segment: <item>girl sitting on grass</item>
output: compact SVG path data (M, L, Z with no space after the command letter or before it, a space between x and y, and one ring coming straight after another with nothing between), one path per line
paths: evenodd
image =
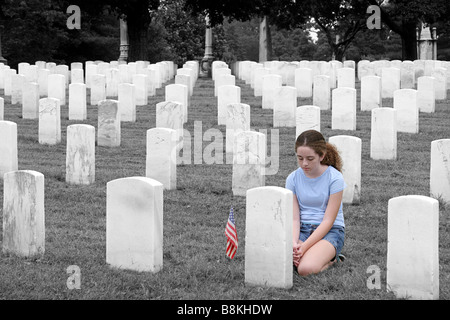
M294 192L293 211L293 260L299 274L303 276L323 271L337 261L345 259L340 253L344 244L345 228L342 206L343 190L346 186L341 171L342 161L335 147L326 141L320 132L313 130L308 130L299 135L295 144L295 149L299 167L286 178L286 188Z

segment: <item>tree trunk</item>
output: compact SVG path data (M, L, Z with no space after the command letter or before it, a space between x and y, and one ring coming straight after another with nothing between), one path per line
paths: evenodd
M342 62L344 58L345 51L347 51L342 47L344 46L336 45L334 46L333 47L333 52L334 60L340 61Z
M408 60L413 61L417 59L417 45L416 26L416 22L403 22L402 27L403 31L401 35L402 41L402 60Z
M128 32L129 49L128 54L128 61L132 62L139 60L148 60L148 52L147 48L148 42L148 28L151 20L150 15L148 11L148 5L147 1L139 1L140 6L131 10L126 13L126 17Z
M269 23L267 16L265 16L261 18L261 20L259 30L260 34L259 43L259 62L262 63L266 61L270 61L272 58L272 48L271 35Z

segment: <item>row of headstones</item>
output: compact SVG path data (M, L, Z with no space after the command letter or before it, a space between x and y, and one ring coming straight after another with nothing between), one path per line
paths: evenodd
M436 199L419 195L407 195L390 199L388 203L387 266L387 289L400 298L421 299L439 299L439 262L438 258L439 248L438 236L439 232L439 203ZM280 187L262 187L248 190L246 201L245 260L245 282L253 285L286 288L291 288L293 284L292 257L292 203L293 195L291 191Z
M437 200L425 196L409 195L390 199L388 203L387 264L387 288L400 298L424 299L439 299L439 240L439 204ZM107 182L106 207L106 263L113 267L136 271L159 272L163 266L163 185L154 179L143 177L128 177ZM252 285L285 288L291 288L293 284L292 255L292 219L293 193L289 190L279 187L267 186L249 189L246 194L245 261L245 283ZM3 238L2 248L4 252L26 257L45 254L45 226L44 177L40 172L23 170L7 172L4 177Z
M117 99L121 116L121 121L136 122L136 106L143 106L148 104L145 82L145 75L138 74L133 76L133 84L122 83L118 85L118 95ZM64 89L59 90L50 94L48 98L40 98L37 92L37 86L33 83L24 83L24 90L22 108L22 119L39 119L39 114L45 111L44 107L46 99L53 99L58 101L59 108L65 105L65 94ZM69 85L68 96L68 120L86 120L87 116L86 85L81 83L73 83ZM169 84L164 87L165 95L165 101L179 101L183 106L184 121L187 122L188 92L188 86L176 83L174 84ZM105 88L104 83L96 88L94 84L91 90L91 98L90 102L91 106L100 104L100 102L109 99L105 94ZM4 98L0 97L0 120L4 118ZM50 82L56 80L61 83L63 80L58 75L49 75ZM60 79L51 79L55 76ZM98 75L93 75L94 78Z
M353 68L344 68L338 69L338 86L334 90L330 85L329 76L323 75L312 76L312 69L298 68L295 73L301 85L295 87L283 85L281 75L268 74L259 78L256 72L255 81L260 78L262 86L262 109L274 109L273 118L273 127L279 127L286 126L295 127L295 113L298 96L313 97L313 105L319 106L323 110L333 110L333 128L345 130L356 130L356 106L355 73ZM394 104L399 110L399 123L408 123L417 118L417 123L411 125L411 128L406 128L402 125L398 126L400 131L415 132L418 128L418 112L435 112L435 99L446 99L447 93L446 80L439 68L433 71L433 77L422 76L417 79L417 89L401 89L400 70L395 68L381 68L381 76L363 76L361 80L361 111L367 111L382 107L382 98L394 98ZM226 105L241 102L241 88L235 85L235 76L231 75L231 71L226 64L222 63L213 68L215 77L215 92L217 96L218 114L218 125L226 124ZM410 103L413 110L409 112L408 107Z
M368 75L382 76L382 68L394 68L399 70L400 74L400 78L401 88L414 88L418 78L422 76L431 76L436 71L443 72L448 86L450 86L450 62L437 60L422 60L406 61L395 60L391 61L385 60L370 61L366 60L361 60L357 63L352 60L347 60L343 62L337 61L309 61L305 60L299 61L269 61L262 63L248 61L239 61L231 65L232 73L255 89L255 95L258 95L258 78L268 74L275 74L281 76L283 85L296 86L295 83L297 69L311 69L311 77L319 75L326 75L330 77L330 84L331 88L336 88L338 80L338 70L342 68L353 70L353 75L356 75L359 80ZM350 74L350 70L345 73Z
M181 104L174 102L163 102L157 105L157 127L147 131L146 176L161 182L166 189L176 189L176 169L178 152L183 148L183 136ZM249 121L242 126L242 121L234 122L232 117L229 117L226 140L227 153L231 153L233 158L232 177L232 191L234 195L243 196L249 188L265 186L266 135L260 132L251 131ZM88 125L78 124L67 126L66 181L75 184L92 184L95 178L95 127ZM331 136L329 142L336 145L343 159L344 165L342 171L348 187L344 190L343 203L359 203L361 195L361 162L362 142L360 138L346 135ZM396 110L389 108L377 108L372 111L372 122L370 146L370 157L375 160L384 159L396 160L397 154ZM450 139L440 139L431 142L430 195L450 202L450 168L448 161L450 154ZM97 145L111 147L120 145L120 121L117 117L117 103L112 100L105 100L99 107ZM5 139L0 142L0 148L3 152L0 161L0 174L18 169L17 146L17 125L9 121L0 121L0 131ZM249 105L238 104L227 106L230 114L240 110L239 114L249 113ZM302 106L298 110L320 116L320 110L314 106ZM306 123L300 130L314 129L320 131L320 119L319 126L309 127ZM173 129L175 111L178 115L178 129Z
M133 74L145 74L154 78L155 87L160 88L163 83L174 77L175 65L172 61L163 61L152 64L148 61L139 61L127 63L123 61L113 61L109 62L99 61L86 61L84 64L80 62L74 62L69 65L62 64L57 64L53 62L37 61L32 65L27 62L22 62L18 64L18 70L12 69L8 65L0 64L0 89L4 89L6 95L11 95L11 77L15 74L20 74L25 77L25 81L30 82L38 83L40 87L40 96L47 96L47 77L52 74L59 74L65 76L65 83L66 87L71 83L85 83L90 89L92 75L97 74L103 75L107 78L110 85L121 83L131 83Z
M419 129L419 112L435 112L434 80L430 77L420 77L419 82L419 89L399 89L393 92L393 106L398 112L398 132L404 132L417 133ZM356 89L348 87L340 87L330 91L327 79L322 80L328 76L316 76L317 87L315 85L313 104L323 110L332 110L332 129L347 130L356 130L357 100L357 94ZM265 89L262 99L262 109L273 109L273 127L296 127L297 96L297 90L293 87L281 85L281 78L277 75L264 76ZM365 76L362 81L361 110L368 111L382 107L382 102L380 86L380 78L376 76ZM218 125L226 125L227 113L227 105L241 103L241 87L234 85L223 85L218 88L217 102L218 110Z
M371 110L370 158L376 160L397 160L397 132L417 132L418 127L418 113L413 114L416 118L410 117L412 112L407 108L414 105L408 93L409 89L402 89L398 91L405 94L404 100L409 99L410 103L399 104L395 101L394 108L375 108ZM349 187L344 190L344 203L359 203L361 188L361 139L356 137L343 135L329 138L336 145L344 158L344 177ZM441 146L440 141L448 141L448 139L432 141L431 161L432 165L430 176L431 183L429 191L437 197L442 196L445 200L450 201L450 165L446 164L446 159L450 159L450 149ZM226 148L228 152L236 153L232 146L237 134L241 132L250 131L250 105L241 103L227 104L226 133ZM303 131L312 130L321 131L321 111L319 107L310 105L296 107L294 118L297 138ZM263 161L265 151L260 146L259 157ZM400 122L397 116L401 113L405 114L404 119ZM260 143L265 146L265 137L261 137L264 141ZM246 188L235 194L242 194ZM251 184L252 187L263 186ZM397 105L405 106L404 110ZM449 177L448 180L441 177ZM411 119L409 123L406 119ZM412 129L407 131L408 127Z
M422 75L417 78L414 77L414 74L410 74L410 78L406 81L400 70L396 68L382 68L380 75L365 75L360 78L362 91L363 79L367 77L371 79L380 79L380 92L381 98L392 98L394 90L403 89L420 89L420 79L425 77L426 79L433 78L435 84L433 88L437 100L445 100L447 95L446 91L450 86L447 82L446 69L442 68L437 68L429 75ZM295 86L298 91L298 96L302 98L308 98L313 97L313 86L321 84L315 81L316 77L320 79L330 80L331 78L326 75L319 75L313 76L313 69L303 68L296 69L295 81ZM355 88L355 71L351 68L342 68L337 70L337 84L334 88L330 83L330 89L345 87Z
M98 146L115 147L120 146L121 140L121 126L120 115L117 100L103 100L98 107L98 128L96 137L94 126L82 124L74 124L67 127L66 181L75 184L92 184L95 179L95 142ZM166 189L176 189L176 168L178 152L183 148L183 111L182 106L179 102L165 101L156 105L156 128L147 130L146 176L151 177L163 183ZM233 155L233 193L242 194L250 187L254 185L264 185L264 170L266 150L266 141L264 133L254 132L247 130L227 130L227 151ZM40 113L39 124L39 142L43 144L55 144L61 142L61 129L58 100L53 98L45 98L41 101L47 112ZM5 139L0 140L0 149L2 153L0 157L0 175L18 169L17 124L10 121L0 121L0 132ZM247 104L247 112L251 108ZM229 146L230 141L235 143Z
M371 144L371 159L397 159L397 135L398 129L397 110L390 108L375 108L372 113ZM256 135L253 139L259 143L249 143L256 149L252 152L249 147L243 149L253 153L255 159L259 159L259 163L248 161L259 174L252 176L246 176L244 167L238 165L233 172L233 194L242 195L249 187L264 186L265 140L265 135L260 136ZM113 100L104 100L98 110L98 146L120 146L120 118L118 103ZM249 105L239 103L227 105L226 138L226 151L239 159L245 155L237 151L234 145L238 131L250 131L250 109ZM46 98L42 99L42 109L39 128L39 142L49 144L59 143L61 139L60 119L57 99ZM157 128L175 129L177 152L183 147L183 112L179 103L166 101L157 104L156 113ZM320 130L320 108L313 106L303 106L297 108L295 117L296 123L296 137L305 130L310 129ZM360 157L351 157L346 163L355 163L350 167L353 174L347 173L350 187L345 190L348 195L344 196L345 202L353 203L359 202L360 190ZM170 176L164 180L173 181L174 170L168 170L161 175ZM12 163L6 157L4 163ZM12 141L11 149L16 149ZM358 150L357 145L350 150ZM170 155L162 157L169 159ZM168 146L166 150L172 150Z
M135 121L135 107L148 104L148 97L156 93L148 88L154 88L154 84L144 72L150 70L148 65L147 69L143 67L136 69L132 76L132 83L115 81L117 91L116 95L123 111L122 121ZM107 79L104 74L92 73L89 77L89 86L81 81L69 84L69 120L85 120L87 116L86 107L86 88L90 87L90 105L96 105L109 97ZM14 74L12 79L19 79L20 81L12 81L14 89L11 99L12 104L21 103L23 119L37 119L39 113L40 87L38 83L27 80L26 76L22 74ZM183 104L185 111L185 121L187 121L187 110L189 99L198 76L198 62L188 60L182 68L176 70L175 84L166 86L166 101L178 101ZM66 105L66 75L60 74L50 74L46 78L47 97L59 99L61 105ZM116 69L105 69L109 64L101 62L103 73ZM89 67L98 67L94 64L87 64L88 69ZM37 71L49 71L46 69L37 69ZM72 71L83 71L83 69L73 69ZM0 119L3 119L3 112L0 112ZM168 80L173 76L170 72ZM10 69L3 69L7 71L16 70ZM0 103L3 107L3 98ZM119 65L127 67L132 63L128 65ZM4 95L8 95L6 89ZM135 66L140 64L134 62ZM23 69L21 72L27 73Z
M259 161L248 161L263 177L266 151L266 137L263 133L252 132L250 126L250 108L248 104L237 103L227 105L226 132L226 153L232 155L234 160L245 163L240 157L249 157ZM397 118L399 112L398 108L376 108L372 110L371 123L370 157L375 160L397 160L397 135L399 131L400 123ZM116 147L121 144L121 116L118 102L114 100L103 100L98 107L98 129L97 144L101 146ZM349 155L344 163L350 164L344 168L347 183L350 187L345 190L348 196L344 195L344 201L350 203L359 202L360 191L361 159L361 142L359 138L348 136L350 140L340 144L343 153ZM42 111L39 120L39 142L43 144L55 144L61 141L60 115L58 101L52 98L43 98L41 102ZM175 133L176 153L183 149L183 126L184 122L182 105L175 101L166 101L156 104L156 128L163 128L172 129ZM316 106L302 106L296 108L295 116L296 128L296 137L306 130L321 130L321 109ZM240 170L237 166L236 171L241 170L240 174L234 174L240 183L233 183L233 194L242 195L249 187L264 186L264 180L261 176L250 177L245 175L245 167ZM17 150L17 139L7 139L2 142L4 150ZM0 160L4 163L16 163L15 151L11 153L4 153ZM10 136L18 136L11 131L17 130L14 122L2 121L4 126L10 128L3 130ZM169 144L165 147L167 151L161 159L173 159L177 154L171 154L172 146ZM238 133L247 132L246 139L237 139ZM436 177L443 177L447 176L444 169ZM166 175L170 176L174 175L174 170L167 170ZM95 137L81 140L95 141ZM243 153L245 149L254 156ZM445 151L440 157L445 160ZM6 155L11 154L11 159ZM448 195L447 190L443 194ZM170 181L175 178L169 177ZM242 140L248 142L237 142ZM175 161L171 160L165 164Z

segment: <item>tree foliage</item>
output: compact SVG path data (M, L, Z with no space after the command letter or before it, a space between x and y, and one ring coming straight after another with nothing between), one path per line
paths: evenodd
M66 25L68 15L66 11L68 5L65 1L37 0L22 1L18 0L3 0L0 4L1 11L0 15L2 26L2 54L14 68L20 62L26 62L33 63L38 60L51 61L58 63L68 63L76 61L94 60L99 59L112 60L118 58L118 35L114 23L118 25L116 19L104 14L90 15L82 11L81 29L69 30Z

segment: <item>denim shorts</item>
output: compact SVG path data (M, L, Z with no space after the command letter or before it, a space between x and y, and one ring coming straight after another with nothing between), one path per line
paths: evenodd
M329 242L334 246L336 250L336 254L335 258L339 261L338 255L340 254L344 244L345 230L344 226L339 226L333 225L329 232L323 237L323 240L327 240ZM304 242L314 231L319 225L317 224L301 223L299 239Z

